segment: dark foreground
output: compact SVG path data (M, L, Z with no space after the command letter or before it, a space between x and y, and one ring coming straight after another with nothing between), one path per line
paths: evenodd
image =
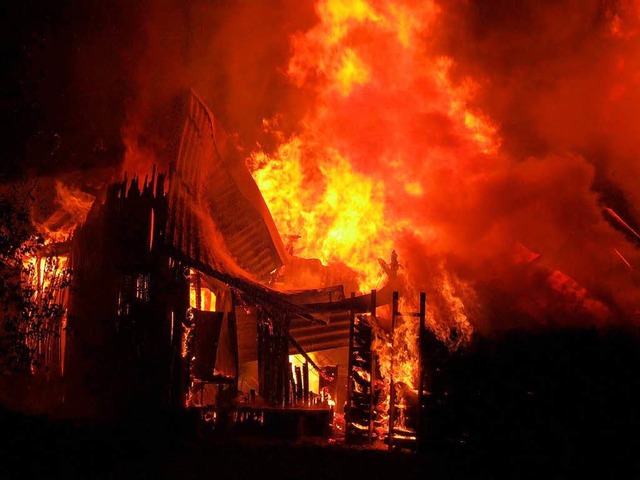
M216 435L185 416L155 419L141 423L129 422L127 426L81 425L4 411L0 415L3 444L0 453L0 478L248 478L312 479L411 478L553 478L639 478L640 469L640 342L634 332L582 330L549 333L513 332L500 339L480 341L467 350L445 359L447 395L435 418L431 419L430 441L421 453L349 448L341 444L313 444L303 440Z

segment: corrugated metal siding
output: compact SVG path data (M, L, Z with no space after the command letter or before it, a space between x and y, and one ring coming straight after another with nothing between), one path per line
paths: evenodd
M177 160L169 183L169 198L168 237L173 246L196 260L215 266L228 267L228 253L238 266L260 279L264 279L275 269L283 264L284 247L255 183L248 172L239 172L246 169L226 134L203 102L191 92Z

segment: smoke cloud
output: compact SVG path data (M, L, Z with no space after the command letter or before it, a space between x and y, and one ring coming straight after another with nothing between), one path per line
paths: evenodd
M474 250L459 249L463 257L476 250L480 259L496 251L495 240L488 245L482 239L519 241L541 256L515 279L486 265L472 273L483 285L503 288L508 295L499 300L533 298L541 304L530 314L539 321L553 321L579 325L606 322L638 322L638 243L621 234L603 216L602 207L612 207L636 230L638 213L638 147L633 120L640 105L637 93L640 11L637 2L575 1L557 2L445 2L440 19L445 25L438 40L438 48L453 59L452 78L472 77L479 87L470 103L498 125L505 163L468 192L473 199L464 209L473 220L451 225L454 238L476 237ZM561 271L584 288L555 298L562 288L551 272ZM480 272L492 272L494 278L483 276ZM498 316L489 312L494 323ZM527 291L517 292L526 284Z

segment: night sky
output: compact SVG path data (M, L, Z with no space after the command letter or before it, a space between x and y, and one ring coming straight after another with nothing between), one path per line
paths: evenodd
M25 2L5 2L2 7L5 25L2 30L3 68L3 131L5 148L2 173L9 177L23 174L28 170L44 174L108 162L121 148L119 129L124 117L126 103L131 94L130 76L136 56L135 45L135 23L141 12L130 6L130 2L102 2L94 4L76 1L50 2L29 1Z
M171 0L132 2L113 0L105 2L85 2L74 0L55 2L29 0L25 2L5 2L2 6L2 101L4 148L1 179L11 179L27 173L40 175L120 165L123 157L123 127L136 121L135 116L142 116L148 136L156 136L161 129L166 107L181 90L196 87L229 127L251 146L256 140L262 120L282 107L283 96L270 95L267 101L264 92L288 88L279 68L286 63L289 47L287 33L310 25L314 18L312 4L285 9L287 2L236 2L225 0L210 2L180 2ZM263 65L260 76L248 76L242 72Z

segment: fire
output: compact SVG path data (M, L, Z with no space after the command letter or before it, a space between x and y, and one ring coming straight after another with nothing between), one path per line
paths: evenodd
M339 91L342 96L347 97L351 92L355 86L365 84L369 79L370 73L364 64L357 56L353 50L347 49L343 55L340 64L336 73L336 77Z
M43 371L64 371L64 350L66 341L67 299L71 275L69 267L68 247L64 245L71 237L75 228L85 219L95 198L60 181L55 182L56 197L54 211L47 219L41 222L36 221L33 210L30 221L35 233L28 237L19 249L20 254L16 261L20 263L21 309L19 317L11 319L24 343L24 354L33 374L44 366Z
M251 159L256 180L281 232L301 236L297 254L320 258L325 264L339 260L361 273L361 290L373 289L381 279L375 259L393 248L404 230L411 228L430 239L434 231L424 221L416 224L411 211L402 211L402 199L429 196L428 183L423 181L428 171L459 162L453 153L424 141L413 123L421 115L437 114L447 118L476 154L494 151L499 145L495 127L482 116L466 108L466 100L473 92L473 83L468 79L458 87L448 80L452 59L431 55L423 49L422 35L426 35L438 16L438 8L432 1L415 4L359 1L350 2L322 1L316 6L320 22L308 32L293 39L294 53L289 64L288 76L295 84L313 87L317 93L316 107L307 115L300 133L285 140L274 153L254 152Z
M80 190L66 185L58 180L55 185L56 193L56 202L58 207L54 212L47 220L37 226L39 230L45 239L45 243L51 243L64 242L70 238L76 226L80 225L85 219L95 199L94 197Z
M263 122L282 143L272 152L254 151L249 161L254 176L282 234L299 236L295 254L319 259L325 264L341 261L359 273L362 292L379 286L384 277L375 260L401 245L403 236L410 230L426 246L443 241L443 236L431 221L430 199L437 194L434 182L445 175L446 179L460 177L466 169L476 171L483 156L496 152L500 145L496 127L485 115L470 108L469 103L476 91L476 84L469 77L454 83L451 73L454 63L451 58L438 54L432 46L431 37L439 19L440 8L435 2L381 1L354 0L350 1L322 0L315 5L319 21L314 27L292 39L293 53L286 73L293 84L313 90L316 102L303 119L300 131L286 138L277 129L276 117ZM446 124L446 130L434 131L435 124ZM465 318L459 321L468 329L469 321ZM411 281L410 268L406 272Z
M23 270L27 276L29 282L33 288L33 299L43 295L50 290L55 288L59 288L59 284L61 283L67 269L68 259L67 255L55 256L30 256L23 259Z
M354 171L348 161L337 152L328 150L324 152L326 161L319 164L314 172L305 171L304 159L307 151L301 138L295 138L290 142L282 145L275 155L268 156L262 152L255 153L253 161L262 165L255 173L255 177L272 212L281 213L274 215L280 231L289 234L302 234L296 245L298 255L318 258L326 264L341 260L351 267L356 267L361 276L361 289L375 288L379 283L381 276L376 260L379 252L392 251L392 241L388 232L381 231L379 227L384 225L383 211L384 207L383 184ZM362 241L363 237L368 239L368 248L363 248Z
M29 359L31 372L35 373L43 364L46 368L59 367L61 374L64 370L64 364L63 355L59 354L56 358L50 351L51 342L57 342L63 352L65 347L67 319L67 304L68 286L70 282L70 272L68 268L68 257L64 255L34 255L38 251L33 251L22 259L22 269L23 293L28 306L23 315L18 328L24 340Z
M409 231L421 245L441 250L447 236L430 219L438 216L431 205L442 205L440 180L454 186L482 168L482 159L498 151L500 144L496 126L485 115L468 107L477 87L473 79L452 80L453 59L433 52L430 40L441 10L435 2L320 0L315 7L320 22L310 30L293 38L293 53L287 73L293 84L313 90L316 104L305 115L300 131L286 139L278 132L276 118L264 122L282 142L274 152L255 151L249 160L254 175L281 233L298 236L297 255L318 258L325 264L340 260L359 273L361 291L378 287L382 277L376 259L397 248L401 259L403 239ZM458 346L470 340L473 329L463 299L473 298L473 287L449 272L443 260L430 274L429 287L434 289L436 298L427 310L427 326L449 345ZM389 402L389 379L415 393L418 376L418 324L415 315L399 316L391 337L379 338L372 347L377 352ZM401 312L419 311L413 293L426 288L407 264L403 268L408 280L407 298L401 298Z

